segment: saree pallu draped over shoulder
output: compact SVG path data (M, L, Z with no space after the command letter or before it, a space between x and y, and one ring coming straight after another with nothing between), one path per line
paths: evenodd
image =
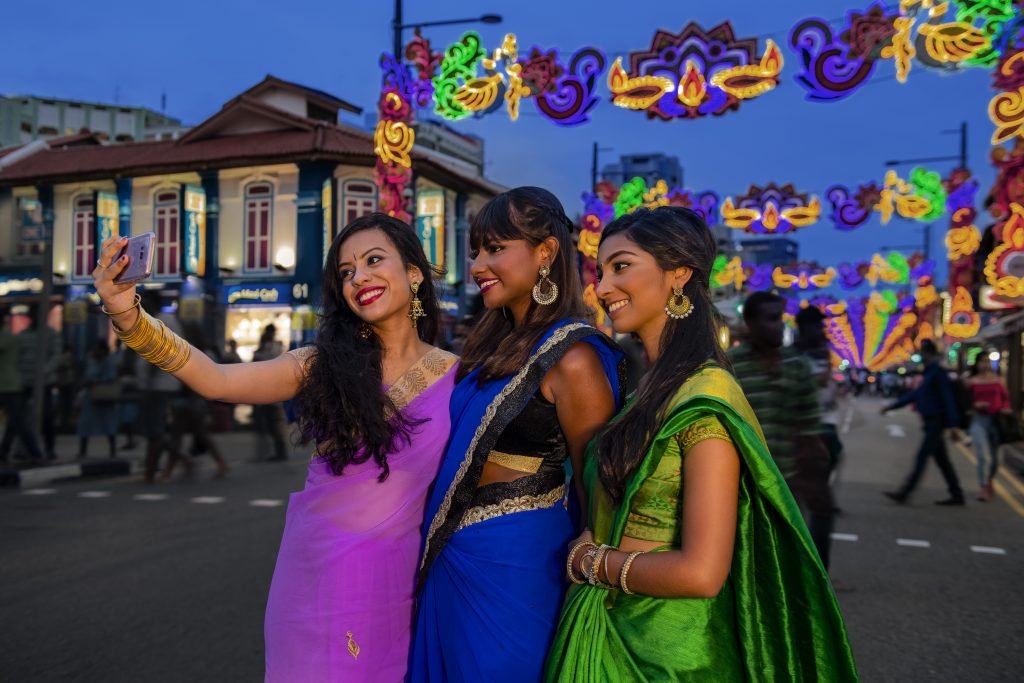
M684 681L814 681L840 683L857 680L856 668L840 610L827 575L814 548L799 509L768 452L755 417L733 377L721 368L708 367L691 377L677 395L643 462L628 482L623 504L615 508L601 488L592 447L587 454L585 481L591 503L591 522L597 543L619 545L633 499L645 480L655 471L671 440L699 419L714 416L723 424L741 459L737 527L731 572L719 595L710 599L669 599L626 594L581 584L570 589L546 667L546 681L564 683Z
M586 342L595 348L618 404L623 355L609 339L587 324L563 320L546 333L522 369L514 375L478 385L475 371L460 382L453 393L451 407L452 432L443 464L427 507L420 578L421 589L408 680L413 682L474 681L494 683L539 680L565 593L564 567L566 546L576 533L568 512L565 478L535 492L528 476L510 485L511 494L493 505L471 506L487 457L499 437L537 391L545 375L575 343ZM522 481L523 494L514 493Z
M429 487L437 472L449 430L448 403L455 384L455 356L436 349L428 353L387 390L398 409L420 424L413 427L410 442L401 441L387 457L391 475L380 482L380 468L374 460L346 466L341 475L335 475L325 460L316 456L310 463L305 489L290 496L285 527L265 613L266 683L395 683L403 680L407 669L421 531Z

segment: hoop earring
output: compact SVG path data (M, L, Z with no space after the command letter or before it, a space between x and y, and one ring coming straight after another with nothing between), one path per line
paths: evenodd
M410 286L413 295L408 316L411 319L413 328L417 327L418 319L426 316L426 313L418 296L418 292L420 285L418 282L412 282Z
M550 268L545 265L540 267L539 272L539 280L532 290L532 297L537 304L542 305L549 305L553 303L557 300L559 292L557 285L547 277L550 273Z
M664 309L668 317L677 320L682 320L689 316L693 311L693 306L691 301L688 296L683 293L683 287L673 288L673 293L670 297Z

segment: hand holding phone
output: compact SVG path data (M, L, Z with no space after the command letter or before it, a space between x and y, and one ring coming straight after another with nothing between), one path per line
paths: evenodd
M117 284L129 284L139 282L148 278L152 275L152 265L154 253L155 235L152 231L130 238L124 248L115 256L115 261L123 256L127 256L129 260L127 265L112 281Z

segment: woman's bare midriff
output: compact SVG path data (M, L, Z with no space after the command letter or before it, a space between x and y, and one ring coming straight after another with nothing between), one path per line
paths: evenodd
M527 476L531 476L530 474L511 469L491 462L485 463L482 475L478 484L478 488L495 483L505 483L512 482Z

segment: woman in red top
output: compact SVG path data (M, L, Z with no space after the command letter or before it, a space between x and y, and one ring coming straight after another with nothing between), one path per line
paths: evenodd
M992 482L998 466L997 450L998 438L996 415L1010 412L1009 396L1003 379L993 372L990 360L983 354L975 362L968 383L972 396L974 410L970 425L969 431L977 456L977 474L980 487L978 501L987 501L993 497Z

